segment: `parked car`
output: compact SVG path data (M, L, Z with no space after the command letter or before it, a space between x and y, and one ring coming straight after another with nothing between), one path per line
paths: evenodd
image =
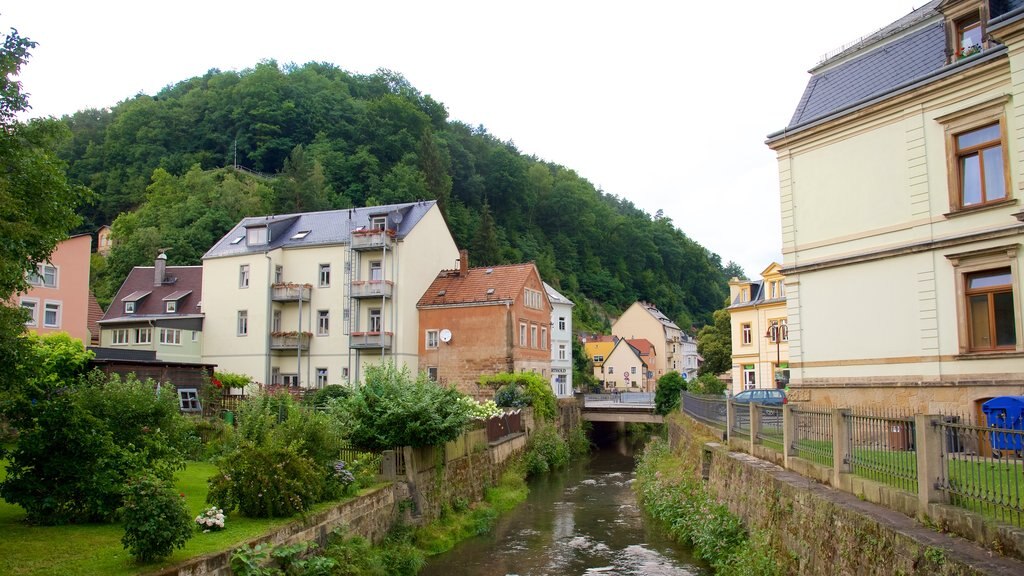
M787 403L787 399L784 390L780 389L752 389L743 391L735 395L733 400L738 403L752 403L768 405L782 405Z

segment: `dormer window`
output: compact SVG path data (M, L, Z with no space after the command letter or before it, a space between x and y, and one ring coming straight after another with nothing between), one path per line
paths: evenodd
M175 301L169 301L165 303L165 309L166 313L176 313L176 308L177 302Z
M374 216L371 221L371 229L376 230L386 230L386 216Z
M955 53L958 58L962 58L981 51L982 45L982 26L980 14L976 12L955 21L955 35L956 40Z
M264 245L268 243L268 232L266 226L262 226L258 227L247 228L247 244L251 246L256 245Z
M124 309L126 314L131 314L135 313L136 309L136 302L132 301L128 302L124 302Z

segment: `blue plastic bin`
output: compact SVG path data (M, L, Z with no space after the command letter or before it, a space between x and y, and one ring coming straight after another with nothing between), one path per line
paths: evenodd
M986 417L987 426L994 429L1015 430L1019 433L1004 433L995 431L991 431L991 447L995 450L1004 450L1018 452L1022 450L1022 436L1024 436L1024 396L1003 396L991 399L982 405L982 410Z

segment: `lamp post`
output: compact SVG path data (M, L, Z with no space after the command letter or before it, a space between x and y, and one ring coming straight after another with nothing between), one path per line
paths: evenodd
M780 321L773 321L766 333L766 337L775 341L777 350L777 358L774 377L777 388L783 388L789 381L783 382L781 366L781 341L784 339L788 340L788 325L784 324Z

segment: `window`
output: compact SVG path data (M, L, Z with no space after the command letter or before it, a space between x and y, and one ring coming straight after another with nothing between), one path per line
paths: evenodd
M369 309L369 332L382 332L382 324L381 309Z
M193 330L191 332L191 341L194 342L198 342L199 331Z
M235 238L229 243L232 245L236 245L240 243L245 237L244 236L240 236Z
M541 309L543 300L542 300L540 292L529 288L524 288L524 306L535 309Z
M296 233L290 237L290 239L295 240L301 240L308 236L311 231L309 230L304 230Z
M129 329L115 329L111 331L111 345L125 345L129 343Z
M180 337L181 330L179 329L159 328L159 341L161 344L172 345L180 345L181 342Z
M371 221L371 230L385 230L386 226L386 216L374 216Z
M316 385L318 388L322 388L326 386L328 382L328 368L316 368Z
M279 367L272 367L271 372L271 384L281 384L282 381Z
M280 284L284 282L283 269L283 265L275 265L275 283Z
M527 330L527 323L520 323L519 336L519 344L522 348L526 346Z
M547 349L547 328L546 328L541 327L541 338L540 345L541 349Z
M960 207L964 208L988 203L1006 198L1007 184L1007 173L1003 155L1001 124L997 122L956 135L955 140L960 198Z
M748 389L754 388L756 385L756 375L755 368L753 364L743 365L743 380L745 388Z
M240 266L239 273L239 288L248 288L249 282L250 267L247 263Z
M752 342L751 323L743 323L741 326L741 341L743 345L750 345Z
M299 383L299 379L298 374L283 374L281 377L283 385L290 387L298 387Z
M431 366L427 368L427 375L429 380L433 382L437 382L438 376L438 371L437 367Z
M274 310L272 316L272 332L281 332L282 316L281 310Z
M136 309L136 301L130 301L128 302L124 302L124 310L126 314L131 314L135 313Z
M537 348L539 344L538 339L538 327L535 325L531 325L530 330L530 346L533 348Z
M240 310L237 314L237 336L246 336L248 332L248 321L247 310Z
M20 302L21 308L28 312L29 316L25 323L28 326L38 326L38 302L33 300L23 299Z
M596 363L601 363L605 360L604 359L603 355L594 355L593 358L593 362Z
M319 264L319 287L330 287L330 282L331 268L330 264Z
M1021 340L1020 294L1014 289L1019 285L1018 255L1019 244L1007 245L946 256L953 264L957 295L957 312L959 349L961 354L1015 352L1024 352Z
M54 289L57 285L57 267L46 264L38 264L36 271L29 272L26 279L29 284L37 286L42 286Z
M558 351L558 359L561 360L566 360L567 358L566 345L562 344L559 344Z
M256 245L265 245L268 241L267 227L254 227L247 229L247 244L251 246Z
M344 381L348 381L349 377L349 368L347 367L343 367L342 370L342 378Z
M43 323L44 327L56 328L60 327L61 319L61 304L58 302L51 302L47 301L44 306L44 310Z
M179 399L179 407L181 411L188 412L197 412L201 411L201 405L198 396L197 390L193 388L179 388L177 391Z
M558 328L561 332L562 331L566 330L566 318L564 317L559 317L558 322Z
M378 261L372 261L369 263L370 281L381 281L383 278L382 262Z
M434 349L438 348L439 334L438 330L427 330L426 333L425 347L428 349Z
M976 11L975 13L960 19L955 22L956 30L956 57L962 57L968 56L980 50L982 45L982 28L980 16Z
M787 320L783 319L777 319L775 320L771 320L767 334L771 343L786 342L788 341L788 331Z
M166 313L175 313L176 311L176 306L177 302L175 301L168 301L167 303L166 301L165 309Z
M630 368L630 370L632 375L636 375L637 371L636 367L634 366Z
M318 336L325 336L329 335L329 310L318 310L317 327L317 332Z
M152 343L152 328L136 328L135 331L135 344L148 344Z

